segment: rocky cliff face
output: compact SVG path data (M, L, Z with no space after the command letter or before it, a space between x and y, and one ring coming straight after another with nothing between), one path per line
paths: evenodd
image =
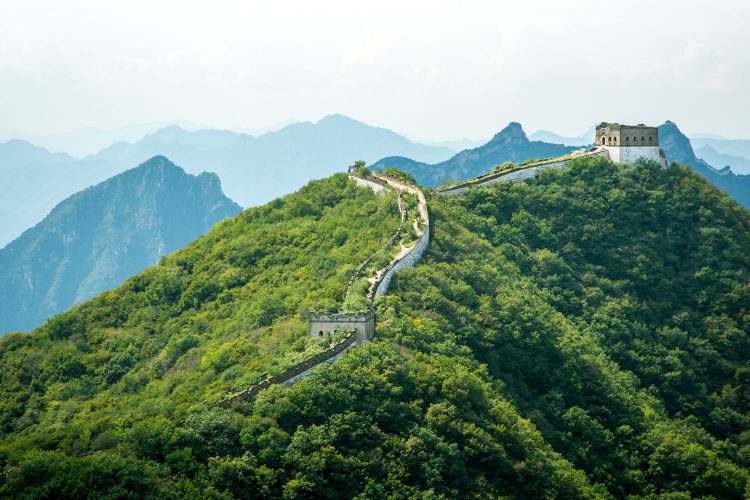
M518 162L533 158L541 159L564 155L577 148L561 145L529 140L520 124L516 122L512 122L482 146L460 152L448 160L435 164L420 163L404 157L390 157L382 159L372 166L377 170L393 167L407 172L414 176L421 184L432 187L437 187L445 180L459 181L468 179L487 172L495 166L507 161Z
M135 168L73 195L61 203L40 223L0 250L0 332L33 328L50 316L114 286L159 261L160 257L180 248L206 231L217 222L240 212L240 207L222 193L218 177L210 172L195 176L187 174L164 157L157 156Z

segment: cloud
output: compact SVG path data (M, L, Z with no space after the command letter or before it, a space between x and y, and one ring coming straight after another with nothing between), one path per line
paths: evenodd
M61 2L34 0L0 6L0 128L42 133L91 126L110 127L130 122L185 120L222 127L261 127L294 116L310 120L335 111L425 138L488 137L511 120L521 121L529 131L544 128L575 135L601 119L655 123L672 116L682 127L750 137L750 125L744 119L749 103L744 83L750 78L750 63L744 51L750 41L744 22L750 15L750 5L743 0L706 2L669 0L654 2L636 0L615 6L589 0L564 4L550 0L518 2L462 1L383 1L364 4L340 1L215 2L181 1L92 2L81 0Z

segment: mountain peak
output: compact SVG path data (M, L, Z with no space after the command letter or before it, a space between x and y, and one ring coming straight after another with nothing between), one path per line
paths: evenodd
M119 284L129 277L158 262L161 256L183 247L218 222L239 212L241 207L225 196L217 176L210 173L192 176L163 156L158 155L133 168L70 196L58 204L42 221L0 250L0 333L11 330L31 328L43 322L47 317Z
M337 113L327 115L320 119L315 125L342 126L350 126L355 125L359 126L364 125L363 123L350 117Z
M511 144L509 143L519 144L528 143L529 141L520 123L516 122L510 122L509 124L496 134L490 142L492 143L496 143Z

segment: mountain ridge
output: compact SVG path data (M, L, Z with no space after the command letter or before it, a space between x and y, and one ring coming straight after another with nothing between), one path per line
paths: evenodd
M77 193L57 204L46 218L0 250L0 331L34 327L51 315L117 285L127 278L156 263L159 257L178 249L227 216L236 214L241 208L223 195L218 177L210 172L192 177L161 155L142 164Z
M495 135L492 139L482 146L462 151L445 161L434 164L419 162L403 157L389 157L381 159L372 165L373 170L381 170L392 167L406 172L412 175L422 184L429 187L436 187L446 180L464 180L490 171L493 167L506 161L510 161L518 163L531 158L539 159L549 157L562 156L577 148L556 144L550 144L539 141L530 141L519 122L511 122Z
M288 125L277 131L264 133L258 136L223 130L211 129L188 131L178 125L170 126L150 133L133 143L120 141L80 160L57 161L51 152L41 163L25 158L4 158L0 147L0 218L11 221L0 229L0 247L46 216L54 206L68 196L160 154L166 156L193 174L211 170L219 175L225 193L242 206L254 206L296 190L311 179L326 177L359 159L370 162L389 154L406 154L430 161L437 161L450 156L455 152L449 148L428 146L411 141L385 128L371 126L342 115L329 115L315 123L309 122Z

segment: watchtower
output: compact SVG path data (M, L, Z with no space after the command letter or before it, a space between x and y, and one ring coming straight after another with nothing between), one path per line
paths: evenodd
M647 126L643 124L634 125L623 125L616 123L603 122L596 127L595 145L607 151L611 160L615 162L632 163L641 158L655 161L666 167L666 158L659 146L658 128Z
M362 344L371 338L374 333L374 312L371 308L366 311L353 313L319 313L311 312L309 316L310 320L310 337L319 338L332 335L335 330L357 330L357 343Z

